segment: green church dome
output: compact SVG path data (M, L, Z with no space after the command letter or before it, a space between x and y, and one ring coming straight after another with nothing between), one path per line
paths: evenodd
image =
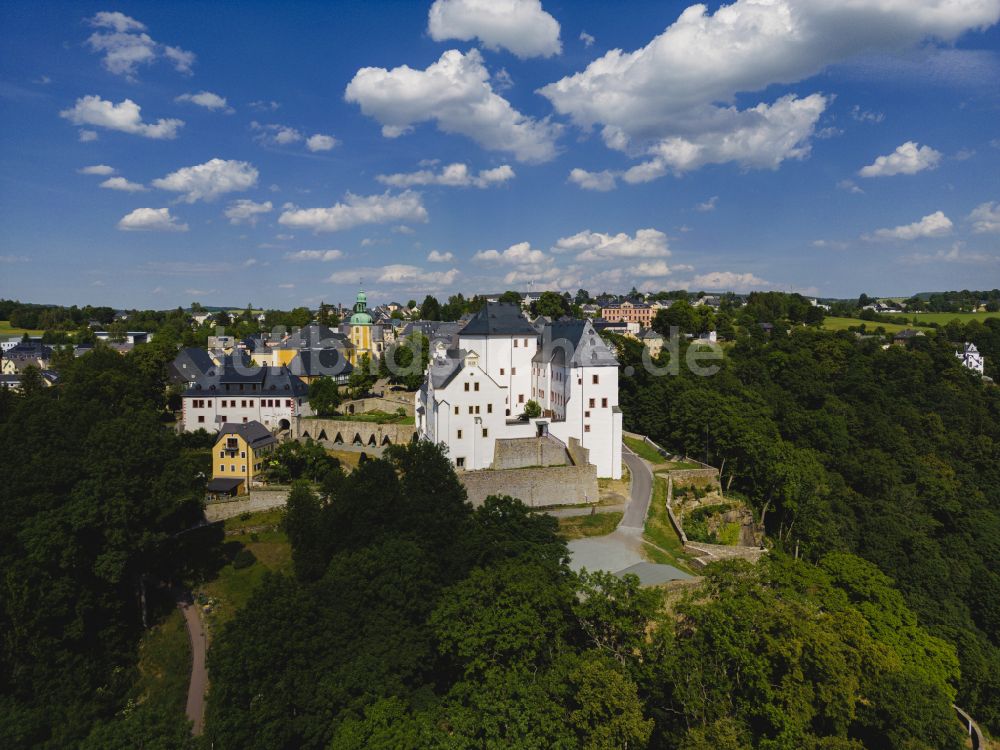
M371 325L373 321L371 315L366 311L367 303L367 296L363 290L359 290L354 307L354 311L349 321L351 325Z

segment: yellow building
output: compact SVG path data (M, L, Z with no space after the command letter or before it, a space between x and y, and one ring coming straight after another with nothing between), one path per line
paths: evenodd
M265 457L275 449L277 440L265 426L255 420L247 423L224 423L217 436L212 452L212 479L207 486L208 493L216 496L245 494L256 477L263 470Z
M371 361L376 361L381 358L384 351L384 340L381 326L374 325L372 317L367 311L367 297L364 291L359 291L354 308L354 312L346 323L342 326L353 348L348 354L350 363L356 366L362 355L368 354Z

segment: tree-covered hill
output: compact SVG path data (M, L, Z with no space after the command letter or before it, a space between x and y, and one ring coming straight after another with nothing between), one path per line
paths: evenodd
M924 627L956 647L962 667L958 702L995 730L1000 728L1000 390L961 366L946 335L920 337L911 347L883 346L879 340L857 340L852 333L826 333L799 326L786 336L778 325L773 339L742 337L728 351L719 374L700 378L685 370L677 377L654 377L642 369L636 347L618 341L624 360L637 368L635 378L623 378L621 399L628 427L647 434L667 446L722 467L724 483L748 496L777 545L813 561L833 552L852 552L874 563L895 582ZM1000 326L978 327L980 335L994 335Z
M757 567L742 562L713 568L702 587L668 607L658 591L639 589L636 577L571 573L553 518L531 512L516 499L494 498L472 511L446 457L429 443L396 448L325 487L323 497L300 485L290 500L285 524L294 552L294 575L270 577L226 628L209 654L212 679L206 739L213 747L414 750L426 748L734 748L961 748L960 728L950 708L958 672L954 648L924 631L891 583L876 567L850 554L830 554L816 565L777 554Z

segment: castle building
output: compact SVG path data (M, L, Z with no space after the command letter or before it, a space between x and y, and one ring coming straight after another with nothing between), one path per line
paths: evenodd
M621 478L622 415L618 405L618 363L616 357L588 320L569 320L546 323L540 333L526 320L516 305L489 302L458 332L458 347L434 350L424 383L414 399L418 432L426 439L447 445L449 456L458 469L475 470L492 468L497 440L553 438L568 446L572 442L586 450L600 477ZM530 419L524 413L529 400L541 406L541 415Z
M957 352L957 356L965 367L982 375L985 369L984 358L973 343L965 343L962 350Z
M295 416L307 416L313 414L308 402L308 386L287 368L256 365L246 359L226 357L221 363L194 380L182 395L182 422L184 431L191 432L202 428L211 432L226 423L248 423L252 421L260 422L269 430L288 430Z

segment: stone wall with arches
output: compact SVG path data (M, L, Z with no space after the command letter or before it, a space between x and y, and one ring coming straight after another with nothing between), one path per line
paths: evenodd
M313 439L328 448L383 449L389 445L404 444L415 441L417 434L415 425L391 424L381 424L363 421L298 417L291 432L296 439Z

